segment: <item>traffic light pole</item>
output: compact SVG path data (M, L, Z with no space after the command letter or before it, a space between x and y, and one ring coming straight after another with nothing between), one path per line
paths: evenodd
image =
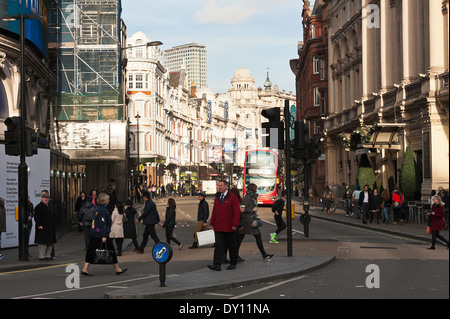
M28 227L26 221L27 217L28 199L28 167L26 163L27 144L26 127L26 122L27 116L25 100L25 16L20 13L20 44L21 56L20 73L21 77L20 84L20 108L21 118L20 139L21 143L20 150L20 163L18 169L18 190L19 196L18 200L19 212L18 230L19 234L19 261L28 261Z
M285 179L287 195L286 201L287 221L287 251L288 257L293 257L292 248L292 216L291 212L292 208L291 203L292 192L291 173L291 166L290 164L291 152L290 148L291 144L290 140L291 124L291 119L289 107L289 100L285 100L284 114L285 120L285 146L286 168L286 174Z

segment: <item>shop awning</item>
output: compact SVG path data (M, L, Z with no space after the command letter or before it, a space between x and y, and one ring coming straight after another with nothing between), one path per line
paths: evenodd
M388 150L401 150L401 145L398 138L399 132L407 125L404 123L378 123L375 131L370 138L369 142L363 144L363 148L387 149Z

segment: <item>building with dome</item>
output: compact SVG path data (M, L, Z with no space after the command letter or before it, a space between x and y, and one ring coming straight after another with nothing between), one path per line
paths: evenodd
M290 100L292 105L295 105L296 97L292 92L280 91L277 85L272 86L268 69L267 74L267 78L264 84L264 89L256 86L255 81L250 70L244 67L236 70L231 81L231 87L228 91L240 120L239 124L245 128L245 138L243 142L243 148L246 150L258 149L262 147L261 136L261 123L266 120L261 117L261 112L265 109L276 107L281 107L282 119L284 115L284 100Z

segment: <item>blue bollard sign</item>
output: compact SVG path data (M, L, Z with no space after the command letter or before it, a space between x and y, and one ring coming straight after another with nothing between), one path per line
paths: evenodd
M159 242L161 243L156 244L153 248L152 254L154 259L157 263L163 264L167 263L171 260L173 253L173 251L171 247L168 243L164 242Z
M166 277L166 272L165 267L167 263L171 260L173 253L173 251L170 245L166 242L160 242L156 244L155 244L153 248L152 253L153 258L159 265L159 267L160 287L166 287L165 283Z

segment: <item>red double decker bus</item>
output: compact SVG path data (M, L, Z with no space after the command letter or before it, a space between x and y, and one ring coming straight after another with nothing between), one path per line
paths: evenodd
M271 151L265 150L254 150L250 151L247 151L245 156L244 171L244 182L243 191L244 195L249 184L252 183L257 185L258 199L258 204L267 204L272 205L277 198L277 154Z

